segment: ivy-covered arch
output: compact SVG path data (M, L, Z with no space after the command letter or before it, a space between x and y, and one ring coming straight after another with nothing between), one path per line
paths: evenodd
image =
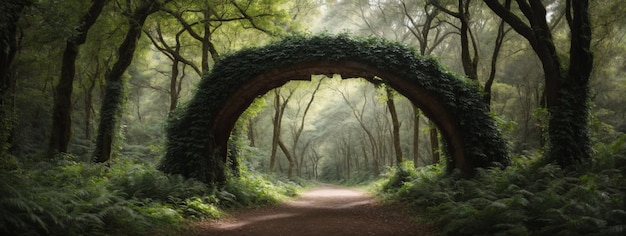
M228 138L237 119L255 98L292 80L310 80L312 74L341 74L343 78L364 78L374 83L385 82L418 106L440 129L446 148L448 170L458 169L466 175L471 175L476 167L507 166L509 161L505 142L500 136L479 91L468 82L446 71L433 59L421 57L407 47L376 38L355 39L345 35L336 36L290 37L261 48L244 49L217 62L212 71L203 78L193 99L185 106L177 110L170 118L167 130L168 139L167 152L159 168L165 172L195 178L209 184L226 180L224 164L226 159Z

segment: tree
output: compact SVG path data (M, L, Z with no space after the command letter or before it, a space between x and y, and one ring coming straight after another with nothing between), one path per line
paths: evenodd
M371 169L373 174L377 176L380 174L380 159L383 152L381 146L380 139L376 139L373 132L367 127L364 114L365 112L365 108L368 103L367 95L366 94L367 90L363 90L363 99L362 106L360 110L350 100L346 92L336 89L336 90L341 96L345 102L349 107L352 114L357 121L359 126L362 130L367 136L371 150L372 156L372 164Z
M219 1L215 2L209 1L177 1L162 9L165 12L176 19L186 33L194 40L200 43L201 58L199 67L202 73L208 72L211 61L215 62L219 59L220 53L215 41L219 36L219 30L227 26L225 24L240 24L243 29L254 29L270 36L278 34L279 30L272 25L275 23L281 23L285 17L277 8L278 2L269 2L253 0L243 1ZM187 63L193 60L187 59Z
M392 88L388 86L385 86L386 97L386 101L392 121L393 144L396 158L396 165L400 165L403 159L403 157L400 139L400 123L398 119L398 115L395 104L394 99L394 92Z
M415 5L408 5L405 1L401 1L402 11L404 15L408 20L409 24L405 25L413 37L417 39L420 55L430 55L438 45L442 43L451 33L450 31L445 31L440 27L436 27L441 24L441 20L438 20L438 16L441 11L431 3L427 2L423 4L423 9L417 11ZM419 153L419 138L420 112L418 108L412 104L414 116L413 121L414 125L413 134L413 155L414 167L418 167ZM430 133L431 152L434 163L438 163L438 149L439 145L437 135L437 131L436 127L432 121L429 121ZM434 39L432 38L431 31L435 31ZM416 18L422 20L421 22L417 22ZM414 17L415 13L419 17Z
M480 45L479 45L476 33L473 31L471 26L472 18L470 6L471 6L472 0L456 0L456 11L448 9L440 0L429 0L437 9L459 20L459 26L453 26L459 30L461 50L461 60L463 69L467 78L475 81L479 80ZM496 37L494 41L494 48L491 57L490 69L488 77L483 86L485 102L489 105L491 101L491 88L496 77L496 70L497 62L500 50L504 41L505 36L508 31L504 29L505 24L503 20L501 20L498 28ZM508 10L510 7L510 1L506 0L505 6ZM489 22L486 20L482 20L482 22Z
M320 79L312 92L308 101L305 107L300 121L296 129L294 125L293 133L291 153L293 154L293 159L297 167L297 172L298 176L301 176L301 169L302 161L297 161L303 158L304 152L307 148L306 143L301 152L301 154L298 154L298 145L301 141L300 139L304 128L307 115L315 98L316 93L318 92L323 80ZM291 179L292 167L290 164L288 177ZM300 109L300 104L298 104L298 112ZM288 157L287 153L285 153Z
M371 1L367 3L363 2L358 3L356 8L360 11L356 13L364 23L364 29L377 36L385 37L415 45L421 55L430 55L454 32L444 27L446 20L441 18L442 10L435 5L435 1L428 0L420 1L393 0L395 1ZM420 113L418 108L413 105L413 110L415 115L413 119L413 155L414 165L417 166L419 157L419 139ZM431 148L431 153L434 159L439 160L439 144L437 126L431 121L429 125Z
M285 98L280 95L281 89L275 89L274 92L274 107L275 113L273 119L273 128L272 141L270 163L269 167L271 173L275 171L276 155L277 148L281 148L286 155L291 165L293 161L289 152L286 152L287 149L282 144L281 146L282 141L280 139L282 120L285 110L290 99L294 93L293 89L289 90L289 95Z
M102 78L104 67L109 64L113 57L114 56L110 55L104 59L99 56L92 57L88 64L90 64L95 68L90 72L86 72L84 79L79 81L79 85L83 91L84 115L84 123L85 135L84 139L92 141L92 136L91 132L92 128L92 121L95 116L95 111L93 102L94 98L94 92L98 84L102 83ZM102 48L98 47L95 51L98 51Z
M564 167L570 166L590 159L591 150L589 134L587 130L589 93L588 89L590 76L593 65L593 57L591 51L591 26L589 14L589 0L565 0L565 13L570 34L569 59L564 59L557 50L552 32L549 26L546 7L540 0L516 0L519 10L525 20L497 0L483 0L488 7L512 27L515 31L526 39L540 60L544 71L546 104L549 114L549 123L548 130L550 149L547 157L549 161L555 162Z
M10 136L13 131L13 119L14 113L13 100L13 96L10 92L15 84L15 80L10 71L10 68L18 50L17 41L17 25L24 9L32 3L28 0L9 0L0 2L0 157L3 156L10 146Z
M441 11L459 20L460 24L458 28L460 37L461 47L461 59L466 78L473 80L478 80L478 70L477 70L479 58L478 48L476 40L470 25L470 8L471 0L457 0L456 6L457 10L456 12L448 9L437 0L431 0L431 3Z
M125 37L118 49L118 59L108 73L106 80L106 88L105 95L100 112L100 121L94 154L94 162L101 163L110 160L113 142L114 132L115 132L120 108L122 104L121 100L124 86L122 80L123 75L132 62L139 38L143 32L142 29L147 17L160 9L161 5L165 3L158 0L140 0L139 4L132 12L128 19L128 23L129 27ZM130 0L126 6L128 10L132 9Z
M162 28L160 23L157 23L152 31L146 31L146 34L154 46L161 52L166 55L166 57L172 61L170 76L169 88L167 91L170 98L170 102L169 111L171 112L177 107L178 101L182 87L182 82L185 76L185 70L186 66L190 66L196 73L199 77L203 76L201 70L191 61L187 59L182 55L181 50L182 45L181 38L182 34L187 31L185 29L179 30L175 35L174 45L170 45L167 41L162 32ZM180 68L181 62L183 66ZM182 75L178 76L182 73Z
M76 34L67 40L63 56L61 68L61 75L54 94L54 104L52 114L53 120L47 155L51 159L56 153L63 152L67 152L68 147L72 131L71 112L72 114L72 96L74 84L74 80L76 71L76 62L79 52L79 46L85 43L89 29L93 26L100 15L107 1L103 0L93 0L91 5L80 21L76 30Z

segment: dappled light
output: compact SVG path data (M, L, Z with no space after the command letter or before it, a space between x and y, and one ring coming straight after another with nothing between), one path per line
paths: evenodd
M410 224L411 220L399 214L404 210L395 206L384 206L377 203L371 195L359 190L327 184L322 184L319 186L305 191L297 197L278 205L263 209L254 209L239 211L223 220L198 226L196 230L204 234L227 235L238 235L242 233L252 233L259 236L272 235L432 235L431 229Z
M261 224L265 221L276 220L278 220L295 216L298 214L288 213L279 213L277 214L268 214L260 216L254 217L250 217L244 220L240 220L236 222L232 223L223 223L215 226L215 228L225 230L238 230L238 229L250 224L257 224L257 223Z

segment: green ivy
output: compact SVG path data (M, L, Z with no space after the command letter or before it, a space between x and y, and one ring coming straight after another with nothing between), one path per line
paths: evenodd
M211 122L221 106L227 103L227 99L242 84L248 83L257 75L270 70L306 62L327 61L331 62L345 60L355 61L404 78L409 82L430 92L444 104L446 110L458 119L460 129L458 134L463 136L466 161L473 167L508 166L509 161L506 143L501 137L494 121L488 112L487 105L483 102L479 91L474 84L445 70L436 60L419 56L411 49L403 45L376 38L355 38L345 34L333 36L324 35L310 36L294 35L260 48L248 48L224 57L216 63L212 71L204 76L194 97L186 106L173 113L170 119L167 131L168 141L167 152L159 168L168 173L178 174L210 184L225 179L220 147L209 151L209 146L214 142L211 132ZM447 158L449 172L455 167L453 158Z

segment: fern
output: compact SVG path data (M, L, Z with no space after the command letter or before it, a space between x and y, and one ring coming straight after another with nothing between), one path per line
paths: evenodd
M406 203L430 223L436 225L443 235L622 235L626 228L625 189L622 184L626 180L622 161L626 148L624 140L620 139L616 143L604 146L603 154L595 157L594 166L579 171L563 170L555 165L516 160L514 165L506 169L479 169L474 179L459 179L452 175L442 175L431 167L418 168L403 184L380 185L381 195L393 200ZM393 182L398 179L389 179Z

